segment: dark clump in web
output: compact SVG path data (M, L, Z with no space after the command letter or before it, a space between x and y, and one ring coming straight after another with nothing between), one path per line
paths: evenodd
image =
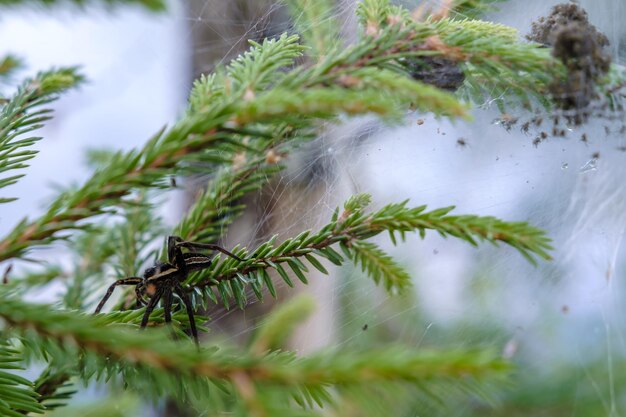
M575 3L554 5L550 16L541 18L532 24L532 30L527 39L552 47L552 55L563 63L567 71L566 76L553 82L550 86L550 91L557 106L561 110L570 112L569 121L579 125L588 118L588 108L592 102L598 98L596 86L600 78L608 73L611 62L611 57L604 49L609 43L608 38L589 22L587 12Z
M547 17L540 17L537 21L532 23L532 29L530 34L526 36L527 39L548 46L553 46L555 43L555 34L564 27L572 23L579 23L587 28L588 33L601 47L608 46L609 42L607 37L599 31L593 25L589 23L587 12L575 3L563 3L553 7L551 14Z
M408 71L414 79L437 87L445 90L456 91L463 83L465 79L465 75L459 66L457 62L443 57L434 56L432 57L424 57L418 60L407 60L403 62Z

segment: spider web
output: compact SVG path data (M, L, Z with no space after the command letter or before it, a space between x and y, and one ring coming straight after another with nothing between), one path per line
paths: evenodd
M624 250L622 242L626 224L626 152L620 151L626 140L620 121L593 120L583 127L566 126L567 135L532 144L545 128L534 127L523 133L519 124L505 130L491 100L481 107L472 123L453 123L424 114L408 114L405 127L388 128L368 117L327 128L324 134L291 158L290 167L248 217L229 232L228 241L253 248L269 234L276 233L285 238L324 223L335 208L350 195L362 191L373 195L373 208L410 198L412 205L428 204L431 208L456 205L456 213L494 215L507 220L526 220L548 231L555 241L554 261L532 267L510 248L470 248L466 244L429 235L424 241L412 236L395 248L383 239L376 241L412 272L416 284L410 300L388 297L353 268L332 269L330 277L311 276L309 288L294 290L281 288L281 298L309 289L317 297L318 312L298 334L293 346L304 352L326 345L363 347L383 337L419 348L433 346L461 347L489 345L520 364L522 389L532 393L532 382L573 380L570 393L555 388L551 395L571 414L584 413L586 403L599 403L604 416L622 415L626 406L621 392L625 386L618 370L623 369L626 346L624 322ZM0 227L4 233L25 213L36 216L42 201L54 193L47 186L51 168L63 164L64 170L54 168L54 181L61 184L82 179L87 172L81 164L84 147L108 145L116 148L137 146L182 110L191 79L190 56L220 47L231 57L246 39L273 30L270 19L280 7L276 2L252 20L235 20L236 15L210 15L209 2L192 16L178 3L168 16L151 16L137 10L92 11L76 16L74 12L54 12L52 17L17 11L4 15L0 30L16 34L13 53L27 54L30 70L54 65L83 63L92 84L60 102L54 122L46 127L40 153L27 177L13 192L28 189L3 217ZM626 8L619 0L581 1L594 23L610 37L615 61L620 62L626 33L619 24L626 16ZM212 314L210 327L223 333L208 336L235 342L253 332L264 309L220 312ZM531 20L550 11L545 1L506 2L494 18L527 33ZM203 43L196 51L186 51L178 45L190 43L197 26L210 29L226 22L240 27L240 34ZM180 193L167 207L168 221L173 225L184 206ZM336 13L349 26L350 4L343 4ZM69 54L68 42L82 46L76 55ZM47 49L37 46L47 39Z

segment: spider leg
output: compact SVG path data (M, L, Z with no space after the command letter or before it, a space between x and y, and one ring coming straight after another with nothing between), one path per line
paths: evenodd
M147 325L150 315L156 306L163 293L165 289L164 287L159 287L154 294L150 299L147 306L142 319L140 327L143 330Z
M199 345L197 328L196 327L193 309L190 299L188 295L178 281L174 281L174 291L180 296L183 301L185 305L188 316L190 327L191 332L196 345Z
M216 244L208 244L193 242L182 241L174 244L177 247L195 248L200 249L207 249L220 252L230 257L240 261L245 261L229 251Z
M182 256L186 266L187 272L199 271L207 268L211 266L212 262L212 257L202 254L189 252L190 253L183 253Z
M147 304L147 303L144 299L144 294L145 286L142 282L135 287L135 290L137 302L136 304L138 308L142 306L148 305Z
M170 323L172 319L171 310L172 306L173 298L172 288L169 286L166 287L164 291L163 296L164 318L165 323Z
M179 248L176 247L179 242L184 242L183 239L178 236L169 236L167 240L167 244L168 260L170 263L174 264L178 267L180 267L176 261L178 260L177 256L183 256Z
M173 301L173 290L171 286L167 286L164 293L163 298L164 314L164 318L166 325L171 323L172 317L171 312ZM172 328L172 335L175 340L179 339L178 335Z
M112 294L115 288L119 285L137 285L143 283L143 278L135 277L128 277L130 278L125 278L118 280L111 285L108 289L105 295L99 303L94 313L95 314L99 313L105 304Z

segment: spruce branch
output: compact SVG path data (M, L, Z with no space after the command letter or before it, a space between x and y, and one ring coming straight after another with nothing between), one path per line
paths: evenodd
M245 261L229 258L215 262L203 272L191 275L186 284L200 289L205 297L216 302L217 298L212 288L214 286L228 308L230 299L234 298L238 306L243 308L247 301L246 287L251 286L257 298L262 299L262 289L265 285L273 296L277 293L267 271L271 268L276 270L287 285L294 286L287 268L303 283L307 283L306 273L308 269L302 261L306 259L312 266L324 273L328 273L317 258L324 258L337 265L342 265L347 257L357 263L378 283L382 283L386 290L392 292L401 291L410 284L410 276L387 255L374 244L363 241L386 231L395 245L397 234L403 239L407 232L418 232L423 239L427 230L436 231L444 237L451 236L465 241L475 246L482 240L496 245L501 242L515 248L531 263L536 264L534 256L549 260L550 240L544 232L524 222L507 222L488 216L461 215L457 216L449 215L453 207L427 211L425 206L411 208L407 206L408 201L388 205L375 212L367 214L363 211L369 202L369 196L360 194L347 201L341 214L337 208L331 221L317 232L306 231L277 245L274 238L249 253L241 248L232 250ZM338 244L345 257L332 247Z
M481 31L471 29L475 23L444 20L434 23L388 19L390 8L380 1L371 1L360 4L360 15L366 19L364 26L376 24L377 28L357 44L336 54L331 54L315 65L284 73L274 70L302 51L292 36L253 45L247 58L240 60L222 76L205 78L206 85L197 82L193 95L196 103L185 117L169 129L157 133L142 150L116 154L107 167L99 170L79 189L66 192L52 204L48 212L35 221L22 220L0 244L0 261L23 255L26 250L35 245L46 245L65 236L60 232L87 227L87 223L80 221L105 213L123 202L133 189L144 187L164 187L163 178L206 156L210 162L215 162L214 154L206 153L207 149L227 145L243 150L249 149L240 139L250 133L250 126L259 125L257 131L264 139L276 124L308 128L315 119L331 119L342 113L350 115L373 113L388 117L401 115L402 104L410 101L439 113L463 115L466 110L448 93L394 76L399 58L406 56L437 53L472 65L478 78L483 70L490 74L502 68L512 77L504 84L514 87L532 88L528 80L550 71L554 67L552 59L543 54L533 45L511 44L509 34L483 36ZM263 52L280 44L289 52L273 60ZM219 92L210 103L199 104L198 91ZM248 87L272 84L273 88L258 94ZM256 83L236 83L251 75ZM374 22L368 20L374 13L384 17ZM378 72L363 70L369 65L382 70ZM502 56L487 52L495 47ZM238 89L238 94L232 97L233 85ZM360 75L351 79L351 71L356 71Z
M531 96L545 107L551 107L550 102L545 98L549 84L563 73L563 66L554 60L549 51L541 45L532 43L519 43L519 33L503 25L480 21L468 20L458 21L446 19L435 23L438 35L446 46L459 51L464 59L464 69L467 79L462 94L480 103L488 98L501 98L499 105L503 106L505 102L515 98L526 107L532 106Z
M533 255L548 260L552 258L547 252L552 249L550 243L551 239L546 236L543 230L531 226L526 222L506 222L490 216L460 215L456 216L448 215L455 207L442 208L429 212L425 212L426 206L407 208L405 202L397 204L391 204L380 210L370 223L371 228L378 231L387 230L391 235L413 231L418 231L423 238L427 229L435 230L444 237L451 236L464 240L475 246L481 241L486 241L495 245L499 242L503 242L519 251L531 264L537 264Z
M82 378L109 377L130 366L127 377L140 375L169 380L172 385L183 381L207 384L206 379L232 381L244 375L252 381L260 392L264 386L280 388L290 393L323 389L329 385L359 386L384 381L407 382L418 386L425 381L455 379L480 381L486 378L504 376L510 368L494 354L487 352L451 352L418 351L394 347L365 352L324 352L305 358L297 358L289 352L269 352L262 355L210 348L198 350L190 343L178 343L167 340L166 334L158 329L150 329L141 333L123 326L105 324L101 317L87 316L79 313L55 310L51 306L31 304L15 299L0 289L0 316L9 326L7 330L20 335L27 346L36 346L49 358L59 363L77 363L76 357L83 357L77 365L85 368L81 373Z
M157 133L142 150L116 154L107 167L97 171L84 186L73 192L67 192L52 204L49 211L35 222L23 221L0 243L0 261L22 255L31 245L46 245L62 237L59 232L86 227L79 221L104 213L111 207L117 205L136 187L163 187L162 179L186 162L201 160L204 150L227 144L243 150L247 148L238 137L238 128L245 135L250 132L245 127L257 124L289 124L300 127L307 126L316 118L329 119L340 113L353 115L373 112L383 116L399 116L401 107L399 103L410 101L439 113L462 115L464 110L448 93L397 77L393 71L363 71L369 61L378 58L374 66L383 66L404 54L436 52L459 59L475 60L477 67L496 62L496 55L484 57L484 39L480 50L474 43L480 32L468 30L476 35L468 38L457 36L466 28L457 22L446 21L447 26L440 22L433 26L414 22L410 25L390 24L358 44L309 68L293 70L285 75L274 70L301 52L293 36L253 46L248 56L235 63L224 76L204 78L207 83L222 83L218 90L231 93L235 87L239 95L222 94L212 104L200 103L196 92L195 109L169 130ZM518 70L544 69L545 60L536 60L532 68L513 53L498 58L513 73ZM268 85L270 75L275 75L275 87L257 95L249 86ZM282 44L289 52L273 60L263 51L272 49ZM531 47L512 47L504 36L499 43L506 46L502 53L513 50L533 51ZM439 31L449 43L425 42ZM198 83L195 90L212 91L217 89ZM352 70L363 70L356 78L345 78ZM258 81L252 84L240 83L247 75Z
M459 18L476 18L486 12L497 10L497 3L501 3L505 0L453 0L451 6L453 18L457 13Z
M0 415L10 417L21 417L26 413L43 413L44 408L38 401L39 395L34 389L34 385L31 381L7 371L12 370L21 370L23 369L19 364L23 359L19 351L4 340L0 340Z
M245 96L239 102L230 97L214 103L209 107L201 106L201 111L188 113L184 118L169 129L158 132L142 149L113 155L107 166L99 169L82 187L64 193L51 204L48 212L35 221L22 220L0 243L0 261L20 256L33 245L46 245L63 237L59 232L88 227L81 220L107 213L111 208L124 203L124 199L136 188L164 187L163 178L174 173L175 169L184 169L184 164L201 161L216 162L211 153L204 155L207 149L228 144L236 149L249 150L248 146L242 141L236 139L251 133L245 127L257 124L289 124L301 127L304 121L308 127L314 118L333 119L340 113L351 115L375 113L385 116L397 115L400 110L392 93L398 93L398 88L394 87L389 94L381 94L381 89L350 89L345 87L327 86L325 80L320 87L298 91L276 87L262 94ZM415 95L416 89L409 91L416 101L428 103L425 96L431 93L435 95L433 104L439 103L446 93L432 90L425 90L423 94ZM262 53L258 51L272 46L268 40L260 46L253 46L254 56ZM225 85L231 85L230 77L228 82L224 81Z
M5 173L11 171L28 167L27 161L31 159L37 154L36 150L28 149L42 138L36 137L22 137L27 134L42 127L44 122L50 119L52 110L43 107L56 100L60 94L81 84L83 77L77 73L76 68L64 68L40 73L34 77L23 82L15 94L2 107L0 111L0 173ZM14 184L26 174L16 174L0 179L0 188ZM19 64L11 57L5 57L0 66L0 71L6 72L11 70ZM0 204L15 200L14 198L0 198Z
M332 17L335 14L334 3L328 0L285 0L291 14L295 19L295 24L298 31L307 45L311 47L313 57L324 55L341 38L339 30L341 26L337 24L337 19Z
M522 42L514 29L498 24L469 19L459 20L444 18L434 21L416 21L401 8L393 8L388 0L372 0L360 3L358 14L367 33L376 40L379 38L388 39L391 33L401 34L411 42L404 41L402 47L397 46L386 51L387 58L395 60L403 57L409 64L428 69L430 62L423 57L441 56L449 66L459 65L465 75L465 85L462 91L463 97L481 103L488 97L500 98L499 106L508 100L516 104L531 105L529 94L544 106L550 106L550 102L544 98L549 82L563 73L564 67L550 56L550 52L539 45ZM412 50L413 59L407 49Z
M230 63L226 71L231 82L229 86L231 95L242 97L253 92L261 92L267 89L276 79L276 72L283 71L294 64L294 60L300 57L307 48L299 44L300 36L283 34L279 38L265 40L262 45L253 41L249 41L252 47Z
M120 311L112 311L108 313L98 315L103 324L128 324L139 325L146 308L140 308L140 309ZM189 328L189 320L185 311L177 310L172 313L172 321L175 325L174 329L181 328ZM164 312L163 308L156 308L150 316L148 327L160 327L165 323L164 318ZM209 331L204 325L208 322L208 318L204 316L197 316L195 319L198 326L199 330ZM184 336L184 333L180 332L180 335Z
M300 324L304 321L312 314L315 309L315 300L309 295L301 294L282 304L272 311L270 315L263 320L255 334L249 349L252 353L261 354L269 350L278 350L284 347L287 339L293 332L296 326Z
M77 391L76 390L74 384L70 381L71 377L71 370L67 369L58 369L53 366L48 366L40 375L34 383L34 390L39 395L38 400L47 410L63 407L67 405L67 403Z
M361 265L362 271L367 273L373 279L376 284L384 283L385 288L388 292L392 292L397 289L405 287L411 278L407 271L396 264L392 257L387 254L371 242L366 242L357 240L353 240L350 244L350 250L346 251L356 266Z
M308 118L335 119L337 115L343 114L353 116L371 113L386 117L400 116L399 111L398 100L391 94L397 90L394 85L388 96L382 90L371 88L365 88L357 90L347 90L343 86L319 88L310 87L305 90L284 89L277 87L242 106L241 110L233 120L236 125L244 125L253 123L260 119L278 122L284 122L297 125ZM435 97L429 97L428 93L433 90L426 89L417 96L413 94L415 90L402 92L401 98L405 102L409 93L416 102L436 105L445 100L446 93L436 91ZM436 112L454 112L458 115L465 114L464 109L460 104L457 108L439 106L432 109Z
M23 65L21 60L17 57L13 55L9 54L1 58L0 59L0 80L5 81L11 77L13 73Z

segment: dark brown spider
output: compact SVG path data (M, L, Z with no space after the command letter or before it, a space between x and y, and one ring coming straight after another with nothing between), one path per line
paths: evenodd
M168 236L168 262L157 261L154 266L146 269L142 277L129 277L118 280L111 285L97 307L94 314L99 313L118 285L135 285L135 292L138 306L147 305L140 325L142 329L146 327L150 316L160 299L163 298L164 318L166 323L171 322L171 311L174 292L180 297L185 305L189 320L190 328L194 341L198 344L198 335L195 323L193 308L190 299L181 283L185 281L190 272L206 269L212 264L212 259L207 255L191 252L183 253L182 248L195 249L207 249L221 252L239 261L243 260L225 249L217 245L192 242L187 242L177 236ZM143 300L146 294L150 296L148 301Z

